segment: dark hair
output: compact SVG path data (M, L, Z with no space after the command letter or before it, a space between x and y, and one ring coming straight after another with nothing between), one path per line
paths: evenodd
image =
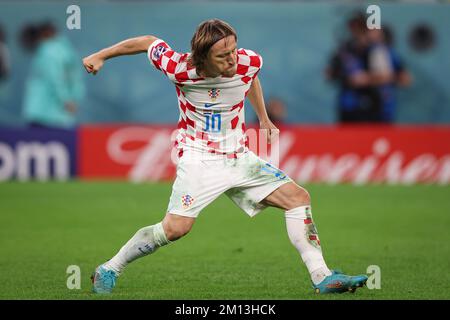
M356 30L364 30L367 28L366 23L366 18L363 12L359 11L355 11L357 12L353 12L353 13L349 19L347 21L347 25L349 29Z
M197 27L196 31L193 36L191 42L191 55L189 59L191 64L195 67L200 70L204 67L204 63L207 58L208 53L211 47L218 41L226 37L230 36L234 36L237 42L237 35L234 29L227 23L221 20L217 19L212 19L203 22Z
M55 34L57 31L57 29L55 25L49 20L47 20L43 22L38 26L40 34L42 35L47 34Z
M23 48L26 50L31 52L35 50L38 44L39 40L39 27L34 24L28 24L24 26L23 26L19 34L19 41Z

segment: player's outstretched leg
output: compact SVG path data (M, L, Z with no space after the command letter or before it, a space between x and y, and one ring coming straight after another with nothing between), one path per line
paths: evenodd
M330 293L345 292L349 291L354 292L358 287L362 287L367 280L367 276L363 275L357 276L349 276L337 271L330 270L327 266L323 257L319 236L312 217L310 196L306 190L291 182L282 186L265 199L268 204L285 209L286 226L289 238L298 251L310 274L313 287L316 293Z
M176 240L188 233L191 229L195 219L171 214L167 214L163 221L157 224L139 229L136 233L120 250L114 257L96 268L91 278L93 283L93 291L96 293L110 293L115 285L117 277L121 274L126 266L131 262L139 258L150 254L154 252L159 248Z
M341 293L349 291L354 292L358 287L362 287L368 279L366 275L353 276L349 276L334 270L329 270L323 258L320 241L316 227L312 218L311 205L304 205L286 211L286 222L289 238L300 254L310 273L314 289L316 293Z

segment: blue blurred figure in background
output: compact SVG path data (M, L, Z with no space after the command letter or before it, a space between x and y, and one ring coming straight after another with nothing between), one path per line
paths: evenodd
M395 121L396 101L396 86L406 86L410 84L411 78L404 66L398 54L392 48L392 33L386 29L378 29L368 30L364 14L358 13L348 20L347 25L351 35L350 39L340 46L332 58L327 71L330 79L338 83L340 87L338 99L338 120L342 123L364 122L381 123L391 123Z
M391 123L395 121L395 114L397 102L396 95L396 86L408 86L411 82L411 77L400 57L394 50L392 45L393 39L393 35L389 28L384 27L380 29L369 30L367 34L369 43L368 60L368 71L372 76L372 82L380 98L380 107L377 120L384 123Z
M329 79L336 82L339 86L338 105L338 121L342 123L355 122L375 122L380 108L380 98L376 89L372 87L368 72L368 52L369 46L365 16L361 13L356 13L347 22L347 26L350 33L350 38L340 46L333 55L329 66L327 72Z
M48 21L37 27L30 26L22 35L23 46L34 54L31 64L31 69L26 83L23 110L23 116L28 125L32 127L63 128L67 129L75 126L76 120L77 105L84 96L85 89L82 77L82 71L79 67L79 59L74 49L68 40L63 36L58 34L54 25Z

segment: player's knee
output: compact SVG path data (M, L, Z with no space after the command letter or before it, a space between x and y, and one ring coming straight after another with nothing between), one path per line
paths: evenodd
M177 240L186 235L191 230L191 226L180 224L176 224L178 225L169 225L167 229L166 231L165 229L166 236L168 240L173 241Z
M290 204L291 209L301 206L309 205L311 202L311 198L309 192L305 189L299 186L297 186L296 191L292 193Z
M166 236L169 241L174 241L179 239L189 233L192 228L193 223L189 220L182 220L164 219L163 224L164 229Z

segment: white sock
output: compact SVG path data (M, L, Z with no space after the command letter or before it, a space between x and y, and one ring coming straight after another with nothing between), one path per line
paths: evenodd
M331 275L331 271L328 268L324 260L321 249L318 234L312 219L311 210L311 206L307 205L292 209L285 212L287 232L290 240L299 252L311 276L311 278L314 284L320 283L326 276Z
M115 256L105 263L102 266L108 270L114 270L119 276L127 264L139 258L150 254L156 251L160 247L170 243L165 234L163 228L161 221L160 223L150 226L145 227L137 231L135 235L125 244Z

